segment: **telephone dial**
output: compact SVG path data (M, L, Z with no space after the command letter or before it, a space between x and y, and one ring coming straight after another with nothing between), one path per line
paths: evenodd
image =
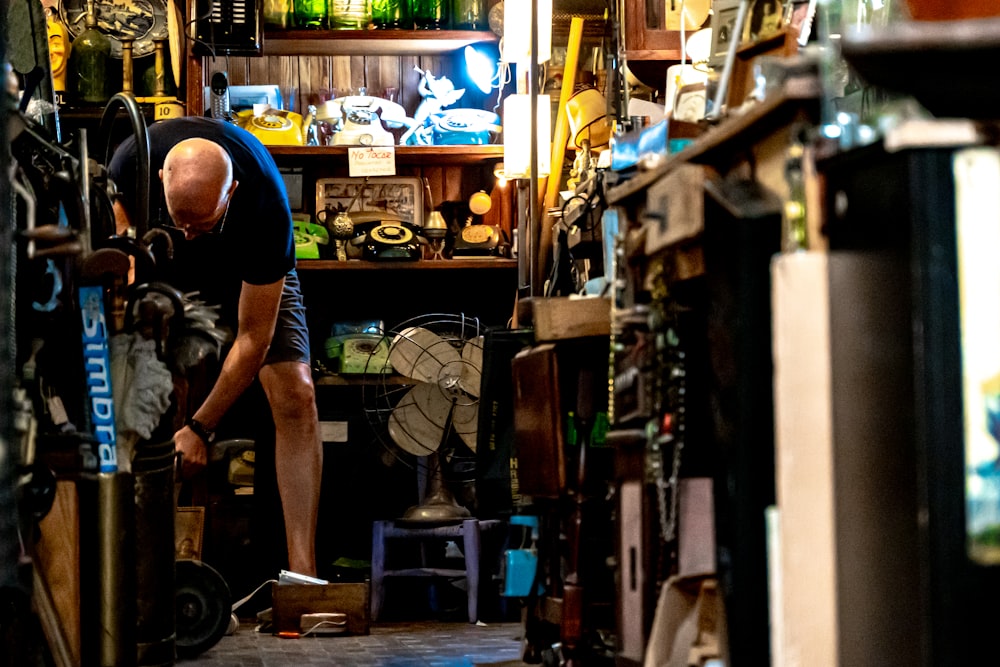
M492 200L487 193L480 191L471 196L468 203L469 209L469 215L463 226L456 235L454 243L453 256L476 257L495 257L504 255L504 249L499 228L493 225L481 224L473 224L473 216L481 216L490 211L492 207Z
M359 220L352 214L356 236L350 243L353 247L361 250L361 258L368 260L419 260L422 256L422 246L427 243L420 227L397 218L380 216L377 220Z

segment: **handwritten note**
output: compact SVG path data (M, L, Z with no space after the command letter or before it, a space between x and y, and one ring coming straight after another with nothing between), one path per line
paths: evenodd
M349 173L350 177L369 176L391 176L396 174L394 147L388 146L384 147L353 147L348 149L349 167Z

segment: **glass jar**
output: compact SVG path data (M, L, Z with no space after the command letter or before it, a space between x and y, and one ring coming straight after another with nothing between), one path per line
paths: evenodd
M453 0L452 17L452 24L454 29L459 30L487 30L489 27L487 21L488 17L487 4L486 0Z
M409 0L372 0L372 20L376 29L411 29L413 25L411 16Z
M295 0L293 10L296 28L315 29L324 29L328 27L328 22L329 6L327 0Z
M292 0L263 0L262 14L263 22L266 27L278 29L288 29L292 27L294 19L293 13Z
M363 30L367 28L372 19L372 6L370 0L330 0L330 25L332 29Z
M449 4L449 0L412 0L412 10L415 27L419 29L429 29L434 30L447 29L449 26L449 18L448 14Z

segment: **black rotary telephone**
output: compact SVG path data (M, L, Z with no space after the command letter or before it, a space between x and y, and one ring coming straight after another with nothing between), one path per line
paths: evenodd
M368 260L419 260L422 256L422 248L427 242L420 227L389 214L377 213L351 213L356 236L350 243L354 248L360 248L362 258Z

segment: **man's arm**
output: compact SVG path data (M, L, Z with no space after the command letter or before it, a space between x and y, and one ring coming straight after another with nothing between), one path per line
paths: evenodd
M254 285L244 282L241 291L238 314L238 333L221 369L220 374L208 396L192 417L209 429L214 429L239 396L248 388L257 374L267 354L275 328L284 282L283 278L276 282L266 285ZM196 471L207 463L206 443L186 425L174 435L176 447L183 455L184 471L189 474Z
M113 202L113 209L115 220L116 230L116 234L120 235L124 235L131 226L131 219L130 215L119 199Z

